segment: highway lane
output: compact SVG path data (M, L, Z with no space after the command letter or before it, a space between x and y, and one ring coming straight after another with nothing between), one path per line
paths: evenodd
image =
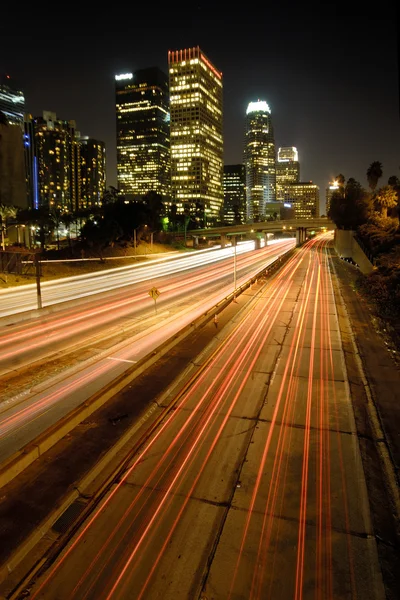
M330 255L326 248L328 236L306 243L262 291L221 333L195 363L202 366L190 382L173 400L166 395L158 400L173 407L104 500L54 562L44 567L28 587L31 599L193 599L214 600L263 599L358 599L383 600L384 594L342 350L331 279Z
M233 255L233 248L231 246L224 248L213 248L171 256L152 258L147 261L114 268L90 274L84 274L56 280L41 282L42 307L46 307L68 301L75 300L142 282L200 267L225 260ZM37 309L37 299L36 282L13 289L0 290L0 318L18 313ZM237 255L254 251L254 241L238 242L237 249Z
M0 406L0 456L5 460L54 423L124 372L134 364L233 291L232 261L232 257L218 263L185 270L178 274L152 280L151 285L156 285L161 291L156 314L153 301L148 294L149 282L138 283L98 297L95 302L50 315L43 319L8 327L0 333L0 369L3 391ZM253 252L241 254L237 260L237 285L244 283L284 252L293 248L294 240L288 239ZM53 365L52 371L42 365L36 369L37 360L51 358ZM73 349L75 353L73 361L68 358Z

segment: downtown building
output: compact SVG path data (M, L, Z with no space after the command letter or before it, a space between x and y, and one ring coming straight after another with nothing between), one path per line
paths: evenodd
M45 110L42 117L33 117L27 114L24 119L24 139L28 202L29 208L37 209L45 207L49 210L57 210L63 213L68 212L75 212L80 209L100 204L105 190L105 152L104 143L90 138L80 138L80 134L76 130L75 121L58 119L55 113Z
M153 191L161 195L164 201L169 202L171 193L170 184L170 131L168 77L158 67L139 70L134 73L123 73L115 76L117 143L117 171L118 187L121 194L137 199L142 199L148 192Z
M235 165L224 165L224 172L223 184L224 190L224 199L223 220L224 224L229 225L241 224L245 222L246 218L246 202L245 187L246 183L245 172L245 168L243 164L239 164Z
M326 194L325 198L326 202L325 215L327 216L329 215L331 200L333 193L334 193L339 190L339 186L336 181L334 181L330 183L326 189Z
M23 120L25 105L24 93L8 74L0 78L0 110L1 114L0 125L0 204L22 208L27 208L25 164L25 159L23 133Z
M320 216L319 200L319 187L311 181L309 182L300 182L288 185L285 188L284 205L292 209L294 219L306 219L318 217Z
M274 134L271 118L271 111L267 102L258 100L257 102L250 102L247 108L246 116L244 160L246 175L246 198L247 218L248 222L261 222L270 217L274 218L280 214L280 204L276 199L276 160Z
M85 136L79 136L77 145L78 155L79 174L78 179L78 205L79 209L86 209L97 206L101 206L103 197L106 190L106 155L104 142Z
M209 226L222 220L223 214L224 191L223 186L223 112L222 97L223 93L222 74L211 62L199 47L168 52L170 102L171 152L171 186L172 200L176 205L178 213L201 214L205 216L198 225Z
M276 171L276 197L279 202L284 202L285 196L285 187L288 185L300 182L300 169L297 147L280 147L277 154Z
M23 125L25 108L25 99L24 94L19 85L17 85L9 75L5 75L0 78L0 110L4 115L8 124L19 125L22 129Z

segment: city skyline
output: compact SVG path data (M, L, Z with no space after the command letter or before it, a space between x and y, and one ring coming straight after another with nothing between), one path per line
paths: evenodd
M366 172L370 163L378 159L383 165L382 185L392 175L400 175L399 142L400 138L396 22L391 4L375 19L351 10L351 5L341 14L341 33L340 40L335 34L335 13L315 14L304 9L303 14L287 18L284 29L280 20L284 15L276 11L271 17L276 26L268 32L268 40L258 25L249 30L250 16L208 19L206 4L201 4L187 18L165 19L163 28L152 29L148 24L135 31L135 37L129 37L129 25L120 23L118 31L114 19L94 22L72 34L74 43L53 56L46 49L56 36L55 32L44 30L36 44L31 45L38 17L14 31L1 26L1 68L19 82L25 94L27 111L36 116L47 110L55 112L63 119L76 121L85 135L105 141L107 156L107 185L117 185L114 86L114 74L157 66L167 72L168 51L199 45L214 64L221 69L224 79L224 165L243 163L246 108L249 102L263 99L270 105L273 116L276 148L293 145L298 148L303 182L311 180L319 186L323 214L325 189L334 176L342 172L346 178L354 177L367 188ZM84 53L85 44L105 35L108 30L109 41L118 40L118 44L106 43L104 49L99 45L95 62L90 52ZM32 69L27 55L39 65L45 60L46 68ZM61 26L61 33L67 34L67 26ZM374 43L368 42L372 30ZM266 12L260 7L260 17Z

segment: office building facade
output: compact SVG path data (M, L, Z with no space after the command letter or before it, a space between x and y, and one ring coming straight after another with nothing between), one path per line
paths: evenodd
M204 226L211 225L220 221L223 217L223 89L222 74L211 62L199 47L168 52L171 124L171 175L172 197L176 204L178 213L200 211L204 213Z
M276 164L274 134L271 118L271 111L267 103L260 100L256 102L250 102L247 108L246 116L244 160L246 175L246 196L247 218L249 222L263 221L276 211L277 206L276 199Z
M80 135L78 145L79 182L78 180L79 197L78 202L79 208L84 209L96 206L101 206L103 197L106 189L106 163L105 146L104 142L86 136L82 137Z
M328 216L330 208L331 200L333 193L339 190L339 185L335 182L337 181L334 181L330 183L326 189L326 202L325 215Z
M170 136L168 76L159 69L155 67L134 72L115 75L116 97L117 151L117 165L118 187L121 194L141 198L151 190L160 194L168 201L170 197Z
M298 150L294 147L280 147L277 152L276 171L276 197L278 201L283 202L285 197L285 186L292 184L300 182L300 166L298 156Z
M320 216L319 203L319 187L311 181L309 182L300 182L286 186L285 191L285 196L284 201L285 205L292 207L295 219L305 219L318 217Z
M245 168L243 164L239 164L235 165L224 165L224 178L223 182L224 188L224 201L223 220L225 224L230 225L240 224L244 223L246 219L245 172Z
M4 115L8 124L16 124L23 128L24 115L25 109L25 99L23 91L20 88L9 75L5 75L0 78L0 110Z
M44 207L62 212L75 212L80 209L100 205L105 191L105 147L103 142L87 137L81 137L77 131L75 121L59 120L54 112L44 111L43 116L35 118L28 114L24 115L24 128L23 139L24 143L27 201L29 208L38 209Z

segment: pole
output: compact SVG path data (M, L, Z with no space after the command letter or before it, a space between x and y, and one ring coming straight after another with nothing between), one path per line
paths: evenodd
M37 303L38 309L41 309L42 307L41 289L40 286L40 266L39 255L35 253L35 266L36 276L37 296Z
M153 252L153 238L154 232L152 232L151 235L151 252Z
M136 227L134 230L134 252L136 258L136 252L137 254L136 247Z
M237 286L236 273L237 262L236 261L237 258L236 249L237 240L236 237L231 238L234 242L234 293L235 291Z

